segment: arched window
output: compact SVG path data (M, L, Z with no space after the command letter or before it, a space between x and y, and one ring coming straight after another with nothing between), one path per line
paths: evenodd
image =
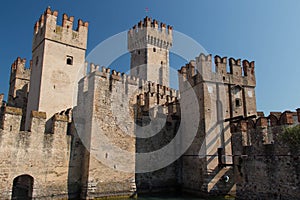
M28 175L22 175L17 177L13 180L12 197L11 199L20 200L30 200L32 199L33 189L34 180L32 176Z
M68 65L73 65L73 57L71 56L67 56L66 63Z

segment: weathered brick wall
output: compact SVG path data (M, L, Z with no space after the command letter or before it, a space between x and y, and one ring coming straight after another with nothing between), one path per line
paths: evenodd
M258 149L252 146L245 147L244 151L247 156L239 158L237 166L240 168L238 171L239 178L237 184L237 199L278 199L295 200L300 198L299 189L300 191L300 156L299 151L297 152L291 153L290 149L278 146L278 144L271 144L267 145L263 145Z
M153 191L160 188L163 189L167 186L173 187L176 183L176 165L173 164L163 169L154 172L134 174L140 165L147 165L148 160L140 160L135 157L135 153L141 153L150 152L159 149L169 142L173 137L177 119L165 125L154 123L149 130L155 131L156 137L145 139L146 140L136 138L137 125L149 122L149 116L143 116L145 112L157 115L150 121L160 117L167 118L167 114L168 108L166 103L170 103L176 100L176 91L156 84L146 82L133 77L122 75L118 72L104 68L100 71L98 66L90 65L90 73L79 82L78 106L74 109L75 117L75 126L79 131L79 136L83 141L86 151L83 160L83 170L82 181L83 191L82 195L86 198L109 196L132 195L135 191L135 181L140 191ZM157 105L161 105L162 112L158 111L154 109ZM118 148L122 153L118 154L114 151L110 151L114 148ZM157 95L161 95L160 99Z
M27 132L19 131L21 122L22 110L17 108L6 107L4 115L3 129L0 129L0 160L1 176L0 185L1 199L7 199L11 198L13 187L13 182L15 178L21 175L28 175L32 176L34 180L33 189L33 197L37 199L47 197L53 197L68 198L68 169L70 153L70 136L66 135L67 123L64 115L59 119L54 120L54 132L46 134L44 133L45 127L45 114L36 112L32 117L31 124L31 131Z
M109 69L103 69L101 73L98 66L91 65L90 69L91 71L85 78L81 80L79 84L78 105L74 110L75 122L75 126L86 150L83 157L82 192L82 198L90 198L106 196L129 196L134 193L131 182L134 182L134 168L135 160L134 155L135 149L134 126L134 113L132 105L136 99L128 99L138 87L134 84L135 80L126 79L126 87L120 75L115 72L111 76ZM128 156L121 155L111 150L115 148L128 154ZM119 163L128 164L128 170ZM132 84L128 83L132 80Z
M212 56L201 54L195 60L188 63L179 70L179 84L181 97L187 96L187 91L194 91L195 96L190 95L189 99L197 103L199 107L193 106L201 114L191 113L191 121L195 121L199 118L198 130L194 141L189 149L183 156L183 186L186 190L194 193L217 194L225 194L234 192L234 180L232 167L228 167L232 162L232 150L230 125L229 120L236 117L244 117L256 115L256 106L255 87L256 83L254 71L254 62L249 63L246 59L242 63L241 60L237 59L215 56L215 66L213 66ZM230 181L225 183L221 178L226 175L230 176ZM218 152L219 147L223 153L219 163ZM191 179L185 177L191 177L194 182L193 186L189 182ZM229 65L230 71L227 71L227 61ZM189 133L188 127L191 123L188 123L186 128ZM215 71L212 71L212 67L215 67ZM198 163L194 167L193 163ZM227 164L227 168L223 167Z
M237 199L299 199L300 179L300 146L294 146L292 149L288 144L284 143L280 137L285 127L298 124L298 120L293 120L293 116L297 116L296 113L288 112L278 113L278 119L273 113L268 117L262 117L256 120L254 124L252 120L246 121L242 121L237 125L237 129L233 136L233 151L235 155L234 163L235 169L235 175L237 183Z
M152 107L146 116L139 119L138 125L143 126L152 126L147 130L152 132L148 134L155 134L151 137L143 138L136 138L136 153L142 154L145 153L152 153L161 149L167 146L173 150L172 154L164 155L172 157L176 154L176 146L172 142L177 133L180 122L177 115L179 113L170 114L168 118L166 114L160 113L155 117L150 120L148 114L155 112ZM166 166L161 162L159 157L150 157L149 160L136 160L136 169L140 169L147 165L153 165L153 167L162 165L160 169L143 173L136 173L136 181L138 193L144 193L159 192L169 190L173 190L178 188L179 165L178 160L177 163L175 158L170 164ZM162 151L162 154L167 152L166 151Z

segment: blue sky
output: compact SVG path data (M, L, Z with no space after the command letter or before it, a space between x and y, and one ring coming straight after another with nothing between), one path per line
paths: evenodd
M78 0L36 1L31 0L21 1L12 0L1 2L0 22L1 26L0 49L0 92L7 93L11 63L19 56L31 60L31 47L34 23L44 11L47 6L59 11L60 21L63 12L75 17L75 19L82 18L90 23L89 30L88 53L101 42L111 36L128 29L147 15L160 21L173 25L174 29L191 37L204 47L210 54L245 59L255 61L257 85L256 89L258 109L266 112L275 111L293 110L300 106L300 94L299 89L300 65L298 61L300 57L300 1L259 0L245 1L216 1L212 0L208 1L175 1L143 0L127 1L123 0L117 1L113 0L107 1L86 1ZM124 71L128 70L129 63L124 67ZM183 64L178 61L178 68ZM144 10L148 8L148 13Z

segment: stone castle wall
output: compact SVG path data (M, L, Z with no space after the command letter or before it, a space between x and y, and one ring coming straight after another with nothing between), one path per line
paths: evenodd
M0 185L1 199L10 199L12 196L13 184L17 177L23 175L28 175L32 177L34 182L32 195L36 198L50 197L57 198L67 198L69 189L68 186L70 179L68 178L69 174L69 169L70 147L71 136L67 134L68 116L56 114L53 119L53 128L51 133L45 133L45 122L46 114L42 112L32 112L30 131L20 131L21 120L22 116L22 109L10 107L6 106L3 110L3 117L0 132L0 158L1 162L0 167L1 174Z
M214 56L215 70L212 70L212 56L202 54L179 70L179 92L168 87L168 79L169 49L172 45L172 28L147 17L128 32L128 49L131 54L131 74L141 77L130 76L104 67L100 69L98 65L84 63L87 40L88 23L78 19L78 29L73 30L74 17L69 17L64 13L61 27L57 24L57 12L48 8L35 25L33 43L33 59L28 70L24 67L26 60L18 58L12 66L9 95L7 106L0 93L0 191L2 199L8 199L14 196L17 184L25 181L24 177L31 177L33 189L32 196L37 199L50 198L89 199L114 196L130 197L138 193L146 193L166 191L177 191L205 195L222 195L237 191L237 199L299 199L299 149L291 149L277 138L285 127L300 123L300 109L296 112L272 113L268 118L256 111L256 106L254 62L218 56ZM157 152L167 146L172 150L163 154L154 154L148 157L149 152ZM22 131L26 114L26 131ZM162 162L171 158L169 163ZM30 79L30 91L27 99ZM47 111L47 113L33 110Z
M267 117L263 117L259 118L255 121L240 121L237 125L232 125L232 129L236 132L233 135L233 146L235 157L235 170L237 193L237 199L299 199L300 171L300 160L299 145L291 148L291 146L282 140L281 135L286 127L299 125L300 119L296 112L285 112L281 114L274 113Z
M149 161L145 160L139 160L135 154L150 151L166 141L166 136L172 132L172 123L167 130L162 131L160 138L156 138L150 143L137 139L136 134L138 119L145 117L149 117L149 111L159 104L165 112L150 111L156 115L156 117L163 115L167 116L168 110L167 104L172 104L176 99L176 91L165 87L130 76L105 68L99 69L98 65L90 64L90 71L79 83L78 104L74 111L74 120L77 131L85 146L86 150L83 163L83 169L84 173L82 177L83 192L82 196L89 198L108 195L117 196L129 196L134 194L138 188L142 191L156 189L167 185L172 181L174 186L176 182L175 168L174 165L156 172L147 174L144 173L136 174L137 169L140 165L144 165ZM155 123L152 128L155 128Z
M254 71L254 62L249 63L246 59L241 63L241 59L225 58L215 56L215 71L212 70L212 56L201 54L194 60L184 66L179 70L179 78L180 96L184 97L189 93L197 96L190 96L191 99L198 103L198 111L189 118L193 121L199 118L198 127L196 138L186 153L182 156L183 184L183 188L187 191L195 193L224 194L234 191L234 180L230 178L230 182L226 183L221 179L225 175L229 175L233 178L232 160L233 156L231 146L230 120L234 118L256 116L256 104L255 89L256 83ZM229 71L227 71L227 61L229 61ZM195 167L194 163L197 163Z

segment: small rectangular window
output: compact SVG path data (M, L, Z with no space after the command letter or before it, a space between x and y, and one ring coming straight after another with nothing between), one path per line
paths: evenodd
M67 56L66 60L66 64L69 65L73 65L73 57L71 56Z
M242 104L240 97L239 99L238 97L235 101L236 107L240 107Z

